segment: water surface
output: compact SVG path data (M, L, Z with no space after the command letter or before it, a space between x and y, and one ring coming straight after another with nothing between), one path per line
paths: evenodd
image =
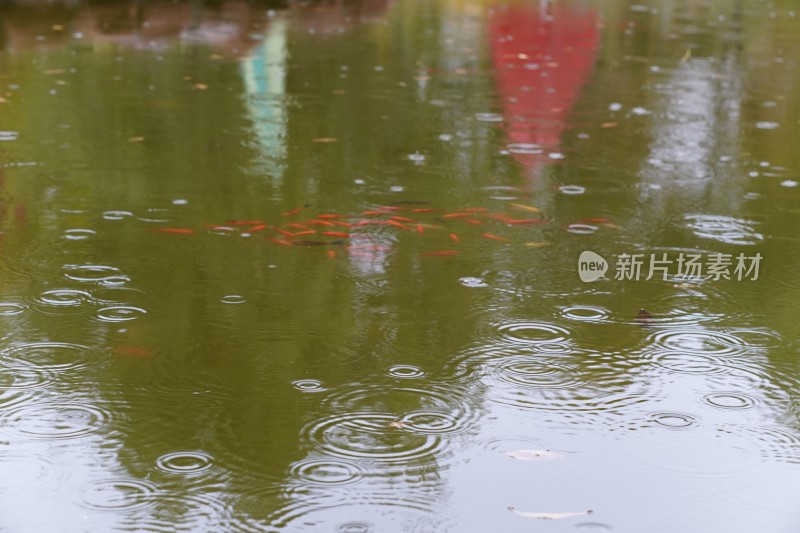
M506 2L397 0L335 3L4 3L0 17L0 529L11 531L206 531L455 532L502 531L794 532L800 527L800 368L797 363L800 199L799 23L793 2ZM577 258L588 249L609 261L605 279L581 282ZM693 257L707 269L700 278L677 276L678 260ZM639 277L617 269L624 254L644 260ZM760 270L736 270L740 255L749 267L758 254Z

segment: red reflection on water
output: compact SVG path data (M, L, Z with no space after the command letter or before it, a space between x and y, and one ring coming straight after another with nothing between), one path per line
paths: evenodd
M507 138L514 158L528 168L540 167L550 159L547 154L559 151L560 137L567 126L566 119L593 67L599 42L598 15L594 9L586 6L554 5L544 2L537 6L517 6L499 7L491 10L489 18L490 47L507 126Z

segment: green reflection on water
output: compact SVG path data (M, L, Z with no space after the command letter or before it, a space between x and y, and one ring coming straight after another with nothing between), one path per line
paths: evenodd
M68 524L87 511L96 528L155 527L174 522L189 528L356 528L370 521L375 530L522 530L531 524L504 509L540 512L597 510L596 522L641 530L664 501L687 510L673 525L695 532L768 522L778 532L799 518L787 498L798 481L796 318L798 124L796 18L790 4L671 3L648 8L629 2L516 5L409 1L347 5L187 4L111 4L71 8L8 6L2 10L0 137L3 365L11 383L0 400L4 442L21 463L36 469L44 456L37 443L51 442L63 484L21 476L4 489L20 510L6 518L8 527L44 525L33 508L70 493L55 515ZM582 285L577 276L577 256L588 248L609 257L622 253L762 253L760 280L693 283L611 280ZM496 453L513 447L572 451L565 470L543 470L534 481ZM318 214L345 214L347 223L396 216L415 220L400 225L310 226L307 221ZM272 228L298 232L302 222L318 234L289 238ZM650 325L633 322L640 307L656 316ZM357 232L361 238L320 236L321 231ZM284 246L280 242L300 238L326 245ZM25 378L36 384L28 397L21 393ZM747 516L730 518L734 506L744 506Z

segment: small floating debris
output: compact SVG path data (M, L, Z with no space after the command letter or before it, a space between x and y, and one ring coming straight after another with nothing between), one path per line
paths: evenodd
M10 131L0 131L0 141L12 141L17 140L18 136L18 132Z
M640 308L635 320L641 323L648 323L654 319L653 315L651 314L643 308Z
M553 520L587 515L593 513L593 510L574 512L549 513L543 512L530 512L520 511L512 507L508 507L508 510L523 517L547 520Z
M503 452L506 455L514 459L529 461L544 461L564 458L564 455L548 450L534 450L520 450Z

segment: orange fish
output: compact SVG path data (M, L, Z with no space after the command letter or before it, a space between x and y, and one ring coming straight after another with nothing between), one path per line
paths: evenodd
M402 229L408 230L409 228L401 223L395 220L391 220L384 221L388 224Z
M458 242L460 240L457 234L453 233L452 232L449 236L453 241Z
M326 255L327 253L328 258L333 259L337 258L336 257L336 251L334 250L327 250Z
M305 205L282 213L283 216L290 216L298 213L305 209Z
M487 233L483 233L482 236L485 238L495 240L502 242L507 242L507 239L491 234Z
M332 224L338 226L345 227L349 228L352 227L352 224L346 222L334 220L333 222L332 220Z
M247 226L260 225L265 223L259 220L230 220L226 222L233 226Z
M322 220L310 220L304 223L307 225L329 226L328 227L335 225L333 223L328 221Z
M278 244L285 246L293 246L293 243L290 242L282 239L268 238L265 239L265 240Z
M251 233L252 233L264 230L268 227L264 224L258 224L246 230L246 232Z
M305 230L307 231L302 231L293 233L289 233L287 236L291 237L295 237L307 235L311 235L316 233L316 231L312 230Z
M533 224L544 223L548 221L544 219L511 219L507 218L502 220L502 222L513 225L520 225Z
M442 209L424 208L415 208L410 211L417 213L429 213L440 212L441 210Z
M392 216L391 219L401 222L412 223L417 222L414 220L406 217L398 216Z
M325 232L321 232L321 235L335 237L348 238L352 235L351 234L342 232L328 231L323 231Z
M483 222L479 220L475 219L466 219L465 222L475 225L479 225L483 224Z
M316 218L321 219L330 219L347 218L347 216L346 215L336 214L321 214L316 216Z
M294 235L292 232L279 228L272 228L276 231L280 233L285 236L290 237Z
M457 218L468 217L470 213L463 212L461 213L453 213L442 215L442 218Z

